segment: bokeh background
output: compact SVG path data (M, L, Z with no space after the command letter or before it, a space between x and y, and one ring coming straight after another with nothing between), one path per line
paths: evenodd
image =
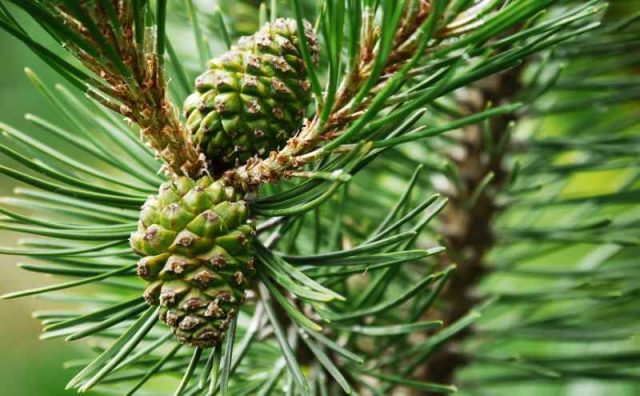
M0 302L0 396L51 396L75 394L75 391L64 391L64 386L73 373L63 367L65 361L82 358L84 353L82 345L74 345L61 340L39 341L40 324L30 315L34 311L55 307L53 302L30 297L21 299ZM23 70L27 66L35 70L46 83L51 85L62 81L58 75L20 43L4 32L0 30L0 47L3 56L0 62L0 121L37 135L36 131L25 122L24 113L35 113L51 121L60 120L61 116L53 110L26 77ZM0 295L15 290L46 284L49 280L44 276L19 270L16 265L21 259L16 257L0 256ZM626 394L623 387L602 388L595 383L583 383L568 392L574 396L614 394ZM628 14L640 10L640 0L613 0L613 13ZM604 177L594 177L589 180L589 188L593 190L606 187L615 175L608 174ZM0 195L4 195L16 187L16 183L5 177L0 177ZM7 233L0 232L0 246L12 245L17 236ZM31 21L24 19L25 23L37 29ZM8 160L0 157L0 165ZM46 43L46 35L41 35L42 40Z
M64 387L71 375L71 371L64 370L62 362L82 356L82 350L61 340L39 341L40 323L32 318L31 313L40 309L55 307L52 303L31 298L0 302L0 391L0 395L11 396L53 396L75 394L71 391L64 391ZM58 120L61 116L53 111L44 97L40 95L24 74L24 68L28 66L37 71L43 80L49 82L57 82L61 79L43 62L20 43L3 31L0 31L0 50L2 54L0 64L0 121L22 128L32 134L33 128L28 126L24 118L25 113L35 113L52 120ZM20 258L8 256L0 256L0 294L47 283L48 279L44 276L26 273L15 267ZM6 177L0 177L0 195L5 195L18 184ZM5 232L0 232L0 245L6 246L14 244L16 236ZM1 159L2 164L6 164L7 160ZM25 23L31 23L25 18Z
M6 396L51 396L75 394L73 391L65 392L64 387L71 373L63 368L63 361L81 357L83 352L75 346L61 340L45 341L39 340L40 324L30 316L33 311L55 306L53 304L33 298L25 298L16 300L0 302L0 390L0 394ZM0 66L0 120L4 123L24 128L31 133L33 129L28 127L24 119L24 113L36 113L52 120L58 120L60 116L55 113L26 77L23 71L26 66L33 68L47 83L61 80L51 69L25 47L3 31L0 31L0 48L3 54ZM44 276L27 273L17 268L16 264L20 259L16 257L0 256L0 295L14 290L45 284L49 280ZM4 195L16 186L16 183L3 176L0 180L0 194ZM0 245L6 246L14 243L15 235L0 232ZM3 158L0 163L4 164L8 161Z

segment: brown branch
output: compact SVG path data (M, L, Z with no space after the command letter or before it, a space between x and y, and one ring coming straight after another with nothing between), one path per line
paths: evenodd
M460 178L460 187L448 193L449 203L442 217L441 231L444 237L450 254L443 257L443 265L457 263L457 268L440 297L444 304L437 314L448 325L465 316L480 301L475 289L487 272L486 255L495 243L493 225L500 209L495 200L495 193L505 186L508 176L504 165L505 151L496 151L489 156L481 127L476 125L465 128L459 142L462 155L449 155L450 160L454 163ZM509 103L519 91L522 66L485 80L461 100L468 113L472 113L484 110L489 104L498 105ZM454 383L456 370L468 363L468 359L461 349L461 343L473 333L473 329L467 329L456 336L427 362L424 375L426 380L441 383ZM510 124L518 118L515 114L506 114L492 119L489 132L493 141L497 143L509 138ZM477 198L474 205L469 206L470 198L489 174L493 174L493 179Z

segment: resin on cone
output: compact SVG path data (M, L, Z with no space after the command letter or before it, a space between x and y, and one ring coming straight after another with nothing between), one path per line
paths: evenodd
M299 37L295 19L278 19L272 23L268 23L254 35L241 38L226 54L208 61L208 69L196 79L196 91L186 99L184 107L187 123L201 152L206 156L210 172L217 175L230 168L245 162L253 156L262 156L281 146L300 129L306 108L311 100L310 84L307 79L305 65L299 49ZM315 63L319 55L317 39L309 22L304 22L305 38Z
M232 319L236 316L244 298L244 292L254 271L252 245L255 232L247 222L248 210L246 203L240 199L234 189L206 176L196 181L186 177L181 177L161 185L158 195L149 197L141 211L137 231L132 234L130 242L134 251L141 256L137 269L138 275L149 282L144 293L145 300L151 305L160 305L160 319L169 325L180 342L203 348L218 346Z

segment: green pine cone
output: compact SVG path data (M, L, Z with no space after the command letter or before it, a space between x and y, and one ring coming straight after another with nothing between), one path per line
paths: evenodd
M295 19L278 19L272 23L268 23L254 35L241 38L226 54L208 61L208 70L196 79L196 91L185 100L184 108L188 126L194 137L194 141L207 158L210 172L217 175L241 163L256 155L261 156L281 146L298 131L301 126L306 108L311 100L310 84L306 77L305 65L299 50L299 40ZM317 39L309 23L305 21L305 37L315 62L319 54Z
M165 183L160 188L158 195L149 197L141 210L137 231L132 234L130 240L133 250L143 257L139 260L137 269L138 275L149 282L144 293L145 300L151 305L160 305L160 319L172 327L174 333L180 342L203 348L214 347L220 343L230 322L236 315L244 299L244 292L254 271L252 245L255 230L247 223L248 211L246 203L240 199L234 189L206 176L196 181L184 176Z

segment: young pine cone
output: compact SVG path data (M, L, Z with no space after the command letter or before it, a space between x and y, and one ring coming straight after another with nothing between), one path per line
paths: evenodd
M137 232L133 233L130 240L133 250L142 257L139 261L137 269L138 275L149 282L144 293L145 300L151 305L160 305L160 319L172 327L174 333L180 342L203 348L219 345L231 320L236 316L244 298L244 292L254 271L252 245L255 230L247 223L248 211L246 203L240 199L234 189L206 176L196 181L184 176L163 184L160 188L158 195L149 197L141 211Z
M305 111L311 99L310 84L307 79L305 65L300 52L296 21L291 19L278 19L272 23L268 23L254 35L241 38L226 54L208 61L208 69L196 79L196 91L186 99L184 109L187 119L187 125L194 137L194 141L207 158L211 174L219 175L226 170L246 161L255 155L262 156L284 144L301 126ZM316 63L319 55L318 42L310 24L305 21L304 28L306 42Z

